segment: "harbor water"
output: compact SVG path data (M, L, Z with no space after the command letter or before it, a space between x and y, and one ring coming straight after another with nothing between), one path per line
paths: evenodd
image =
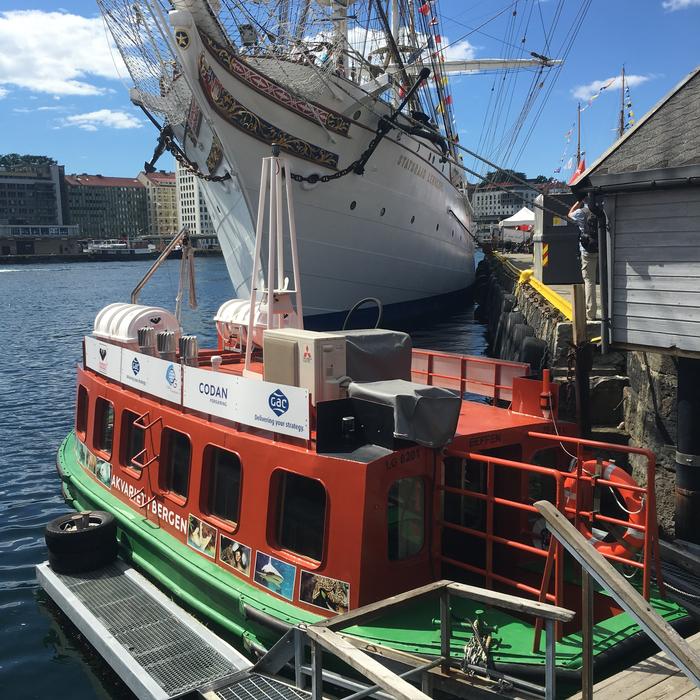
M113 301L124 301L151 262L130 262L0 266L0 310L3 367L0 373L0 685L2 698L127 698L134 697L37 586L34 566L47 558L42 532L47 522L68 510L60 495L60 482L54 466L57 447L74 424L75 366L81 359L81 338L91 330L96 311ZM232 296L232 286L222 258L200 258L196 260L199 309L191 310L183 303L183 324L187 332L198 335L201 347L212 346L216 340L213 317L219 305ZM484 327L475 321L471 306L412 330L415 346L481 356L486 350ZM168 261L144 290L140 302L173 308L177 289L179 261Z

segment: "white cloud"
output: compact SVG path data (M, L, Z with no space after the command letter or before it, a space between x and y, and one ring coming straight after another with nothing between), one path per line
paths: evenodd
M471 60L475 58L475 47L467 40L463 40L451 45L447 45L444 51L445 60Z
M94 84L90 78L116 79L127 74L118 52L113 48L111 53L101 18L90 18L64 12L46 12L39 10L13 10L0 13L0 44L2 51L0 58L0 85L11 85L57 96L64 95L95 95L104 93L105 89ZM114 60L120 69L115 68Z
M608 85L606 91L610 91L619 90L621 86L621 76L616 76L601 80L597 80L585 85L578 86L572 90L573 96L578 99L584 101L597 94L603 86ZM649 75L643 75L625 74L625 84L632 88L637 86L650 80L653 76Z
M663 8L669 11L674 11L686 9L690 7L696 6L700 6L700 0L665 0L661 3Z
M123 111L105 109L101 109L96 111L80 114L71 115L61 120L61 125L65 127L74 126L86 131L96 131L101 127L120 129L129 129L142 128L143 124L140 120L133 115Z
M0 99L6 97L9 92L8 90L2 87L0 87Z

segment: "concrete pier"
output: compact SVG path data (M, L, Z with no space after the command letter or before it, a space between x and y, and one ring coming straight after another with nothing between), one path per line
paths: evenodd
M676 422L676 373L675 358L651 352L628 351L612 348L603 356L597 343L594 353L590 384L591 410L594 436L603 440L648 448L657 455L656 491L659 526L664 535L673 535ZM524 352L524 338L530 337L541 342L527 341L528 348L546 348L542 364L551 369L554 379L562 385L560 392L562 417L573 419L575 399L571 358L573 335L570 285L543 285L528 273L532 266L532 255L491 253L478 268L476 296L479 317L489 325L490 354L501 358L532 362L538 355ZM600 322L588 322L587 337L593 341L601 335ZM637 465L632 457L631 466L635 477L641 484L644 480L641 461Z

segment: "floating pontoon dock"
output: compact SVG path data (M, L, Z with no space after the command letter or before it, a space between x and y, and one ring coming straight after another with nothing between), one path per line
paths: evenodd
M295 689L285 683L250 672L251 662L172 601L134 569L119 560L97 571L70 575L56 574L46 562L37 566L37 576L41 586L133 692L141 699L165 700L189 695L198 690L197 698L209 692L208 697L230 700L255 697L282 699L308 698L309 694Z

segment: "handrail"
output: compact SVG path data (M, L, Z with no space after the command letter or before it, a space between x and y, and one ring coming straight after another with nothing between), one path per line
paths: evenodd
M574 611L561 607L448 580L441 580L436 582L372 603L311 625L304 630L312 643L312 662L311 669L313 698L320 698L323 672L320 660L320 646L333 653L343 661L359 671L392 696L409 700L423 700L426 696L404 680L408 675L425 674L440 663L445 673L455 666L450 656L450 647L452 619L450 596L470 599L486 605L536 617L545 621L547 643L546 650L545 687L528 686L543 691L547 700L554 700L556 692L555 623L570 622L575 615ZM347 633L341 635L340 630L353 626L363 625L389 612L434 596L440 599L440 626L441 648L440 657L427 665L418 667L401 677L391 672L353 643ZM365 688L353 697L365 697L369 689Z
M534 506L546 521L551 533L581 565L586 575L592 576L630 615L656 644L671 657L678 667L693 683L696 687L700 688L700 655L678 633L669 623L665 621L611 564L591 545L566 517L547 501L537 501ZM587 676L585 685L588 689L592 688L592 676ZM588 643L592 644L592 634L587 634ZM592 674L592 668L584 668L585 673Z
M491 398L508 400L512 400L513 379L530 375L530 365L525 363L457 354L414 348L412 352L412 361L411 372L415 381L450 389L459 389L461 393L472 393Z

